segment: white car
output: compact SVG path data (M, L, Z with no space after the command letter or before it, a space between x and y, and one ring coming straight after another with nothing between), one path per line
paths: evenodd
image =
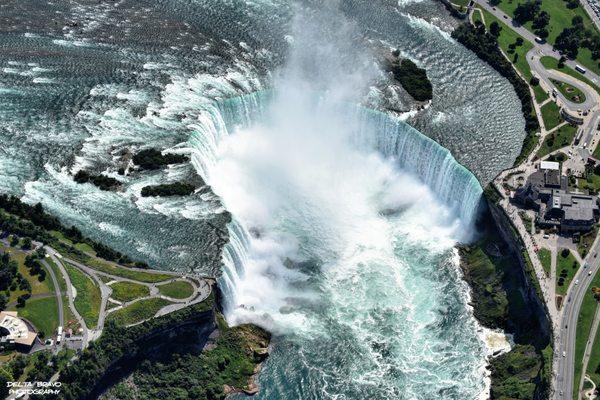
M562 356L565 357L566 357L566 353L567 352L563 351Z
M578 285L579 284L579 280L576 280L575 283L575 285Z
M588 276L591 276L592 275L592 271L589 271L588 274Z

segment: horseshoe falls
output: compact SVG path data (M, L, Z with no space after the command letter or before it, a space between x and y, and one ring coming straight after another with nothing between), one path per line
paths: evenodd
M474 319L469 304L469 289L461 276L455 244L471 240L484 184L513 162L524 134L519 101L506 80L449 37L455 24L439 2L431 0L374 1L338 0L323 2L311 0L223 0L219 4L206 0L126 0L107 5L93 1L40 3L8 0L7 31L0 33L0 105L0 189L30 203L41 202L45 209L89 236L156 268L181 270L217 278L224 297L225 315L231 324L255 323L273 332L271 353L258 377L259 400L349 399L464 400L488 398L486 333ZM379 67L380 56L395 49L426 70L434 88L432 104L417 112L417 103ZM122 176L117 173L126 158L147 147L190 156L191 162ZM209 186L189 196L141 197L144 186L197 179L199 174ZM123 183L120 191L105 191L72 180L79 168L113 177ZM113 30L125 21L131 21L119 36ZM222 233L226 223L229 237L226 246Z
M260 376L260 398L399 398L414 399L487 397L486 352L478 326L468 307L468 288L461 279L454 245L470 236L482 193L480 182L445 149L396 117L347 103L328 103L327 94L304 93L290 106L290 93L273 91L243 96L211 105L205 110L203 127L192 134L194 165L233 215L229 228L230 240L223 252L223 270L219 282L226 304L226 316L232 324L251 322L265 326L276 334L274 352ZM292 363L289 354L299 354Z

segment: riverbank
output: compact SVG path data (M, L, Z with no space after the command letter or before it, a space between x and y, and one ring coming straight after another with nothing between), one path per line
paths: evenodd
M476 243L459 246L460 263L465 279L471 288L471 302L475 318L486 328L494 330L500 329L512 335L515 344L511 351L490 357L491 387L491 398L544 399L549 392L552 350L550 344L549 323L532 287L513 248L504 239L490 211L486 208L481 214L477 223L477 229L480 235Z

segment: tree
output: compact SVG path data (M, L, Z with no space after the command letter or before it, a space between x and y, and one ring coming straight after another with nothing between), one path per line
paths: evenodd
M489 31L490 33L493 37L498 38L502 29L502 27L495 21L494 21L490 24Z
M17 308L21 308L25 307L26 301L25 297L22 295L17 298Z
M575 27L581 25L583 25L583 20L582 16L578 15L577 15L573 17L572 21L572 25Z
M15 247L19 245L19 239L17 235L12 235L11 239L10 244L12 247Z
M541 11L534 19L532 25L533 29L540 29L546 27L550 21L550 15L545 11Z
M565 54L569 57L573 59L577 57L579 47L581 39L581 30L577 28L565 28L559 35L556 39L554 47L560 52Z
M537 30L536 29L535 34L542 39L546 40L548 38L549 34L548 30L545 28L541 28Z
M530 79L530 84L533 86L538 86L539 84L539 78L538 78L534 76Z
M519 4L516 8L514 12L514 20L521 25L525 23L534 19L540 7L538 3L530 0L525 3Z
M515 41L515 45L518 46L522 46L524 41L522 37L517 37Z
M31 249L32 245L32 241L31 238L27 237L26 236L23 240L22 249L27 250Z

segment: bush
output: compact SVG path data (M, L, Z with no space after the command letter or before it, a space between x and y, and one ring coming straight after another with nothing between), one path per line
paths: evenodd
M175 164L184 162L189 159L187 156L178 154L172 154L168 153L163 155L159 150L155 149L147 149L139 152L133 156L132 160L134 164L138 165L144 169L150 169L148 170L158 169L163 166L170 164Z
M180 182L177 182L169 184L165 184L143 187L141 193L142 197L159 196L184 196L193 193L196 188L196 186L192 184Z

